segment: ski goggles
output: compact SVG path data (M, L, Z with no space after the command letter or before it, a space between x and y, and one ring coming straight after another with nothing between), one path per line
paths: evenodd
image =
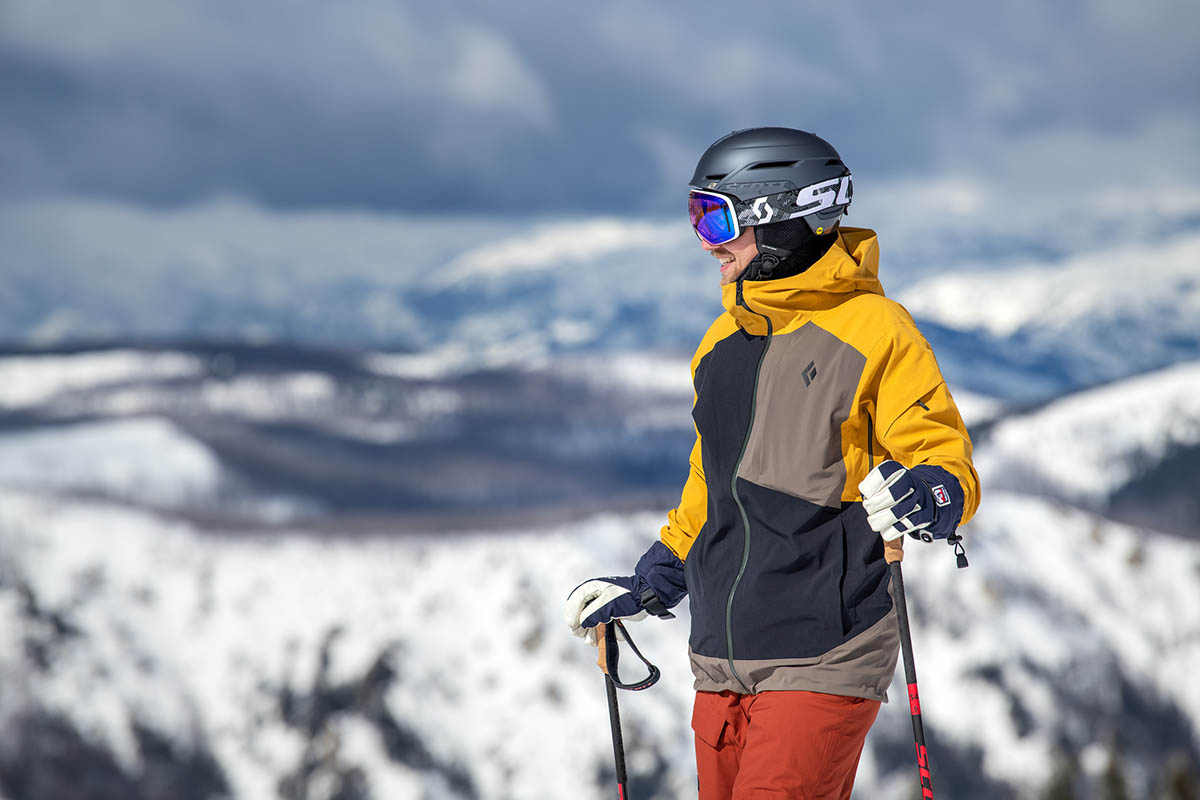
M792 219L824 211L836 206L846 209L852 198L852 177L847 175L822 181L797 190L790 190L742 201L731 196L707 190L693 189L689 191L688 208L691 225L699 238L713 247L737 239L744 228ZM818 227L817 233L825 232Z
M713 192L693 189L689 192L688 203L689 219L696 234L703 242L714 246L726 243L737 238L741 233L735 200L731 197Z

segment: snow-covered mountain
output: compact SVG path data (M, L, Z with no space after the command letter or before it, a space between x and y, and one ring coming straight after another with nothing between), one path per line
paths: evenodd
M987 446L981 449L976 465L995 476L992 486L1052 497L1115 517L1193 536L1200 536L1200 499L1196 497L1198 455L1200 451L1200 360L1162 369L1099 388L1065 396L1033 411L1010 415L992 425L986 433Z
M152 797L141 775L157 769L172 797L585 798L607 796L610 752L602 684L591 649L569 635L559 616L560 601L581 576L625 572L658 530L660 514L601 515L533 530L468 534L357 532L215 531L111 503L7 489L0 496L0 716L11 735L0 740L0 789L12 797ZM966 531L973 566L958 572L944 546L910 544L906 567L925 713L939 789L949 797L1033 797L1055 768L1058 749L1080 752L1084 773L1094 778L1105 767L1110 739L1119 743L1130 781L1140 790L1155 781L1168 754L1200 754L1200 696L1186 677L1200 668L1200 543L1149 534L1052 501L1008 491L994 491ZM665 672L655 690L621 698L637 797L681 797L692 785L685 613L675 622L638 624L638 641ZM906 705L892 701L871 734L855 797L902 797L914 780ZM57 794L36 794L32 786L57 786ZM905 696L898 677L891 697Z
M607 792L609 750L602 690L588 649L569 636L558 617L561 598L583 576L625 572L656 534L661 513L601 514L458 534L395 516L351 523L302 492L274 494L210 432L228 425L248 437L255 425L323 433L322 447L335 452L333 431L399 447L422 431L463 422L480 401L462 388L480 376L435 370L419 357L276 348L195 347L173 351L131 348L0 358L0 402L7 410L0 446L0 713L16 735L0 739L0 791L18 797L151 797L149 773L175 797L601 797ZM986 491L982 512L966 529L972 568L958 572L946 547L912 544L906 567L924 701L939 788L950 797L1033 797L1057 766L1058 753L1075 753L1092 780L1106 766L1110 744L1120 743L1131 783L1148 788L1172 753L1193 761L1200 753L1200 697L1181 676L1200 668L1200 543L1130 527L1102 515L1121 487L1192 442L1200 425L1196 364L1186 364L1063 398L1034 410L1011 414L995 400L959 392L979 428L977 461ZM684 436L691 385L679 358L597 357L489 375L522 391L494 396L514 432L523 428L515 407L541 414L530 385L552 394L571 388L579 403L618 404L629 442L663 430ZM641 798L683 796L693 780L688 725L689 692L685 613L679 622L636 627L666 675L659 688L623 699L631 766ZM902 796L911 782L909 727L903 704L891 703L871 735L856 798ZM599 417L580 416L565 452L576 458L624 458ZM237 514L200 514L223 503L240 503Z
M1183 360L1196 359L1200 344L1200 234L1186 233L1158 240L1076 253L1055 262L1019 260L971 273L941 274L922 279L900 291L897 298L924 324L949 372L976 390L1007 397L1034 399L1125 377Z
M525 516L541 512L670 504L677 497L693 435L690 422L691 384L686 359L637 353L588 356L467 372L414 355L344 351L283 345L197 344L160 348L81 349L44 355L0 356L0 483L15 487L51 489L67 495L104 497L158 510L236 524L386 514L436 518L440 525L456 514L466 526L474 516L494 525L496 515Z
M717 310L711 265L694 255L686 227L601 220L409 220L315 214L279 219L235 203L162 215L73 204L51 210L0 209L0 238L33 257L7 271L0 334L23 342L0 354L0 799L123 798L601 798L611 793L611 755L603 690L592 651L569 636L558 615L563 596L588 575L628 573L677 496L691 442L689 350ZM972 567L956 571L948 547L911 543L905 571L938 796L989 800L1037 798L1052 774L1077 760L1082 800L1118 751L1134 797L1158 797L1169 764L1200 771L1200 560L1196 487L1200 449L1197 232L1186 226L1109 251L1021 249L1024 267L983 257L949 272L954 247L922 268L906 250L885 283L921 320L974 434L984 491L982 511L965 530ZM665 673L659 687L621 698L635 798L686 797L693 787L685 611L677 621L639 623L635 635ZM865 752L855 798L905 798L915 784L907 709L898 683ZM123 236L144 242L137 261L105 274L96 261L117 265ZM51 345L81 333L118 337L117 344ZM192 339L233 329L258 343ZM49 292L44 274L75 276ZM78 241L87 241L93 260L79 261ZM172 337L129 344L125 335Z

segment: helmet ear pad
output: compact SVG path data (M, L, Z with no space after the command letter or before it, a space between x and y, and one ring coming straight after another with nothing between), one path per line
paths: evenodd
M758 254L751 261L742 276L744 280L761 281L788 277L804 272L825 254L833 245L838 236L836 227L824 234L816 235L807 219L803 217L754 227Z

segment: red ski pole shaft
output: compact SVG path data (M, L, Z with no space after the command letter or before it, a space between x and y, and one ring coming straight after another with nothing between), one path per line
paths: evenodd
M891 582L890 588L897 614L905 676L914 735L922 800L930 800L934 797L920 706L911 635L904 588L901 564L903 557L903 536L891 542L885 542L885 559L889 565Z

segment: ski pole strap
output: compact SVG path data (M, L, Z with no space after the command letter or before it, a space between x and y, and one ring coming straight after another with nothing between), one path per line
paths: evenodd
M602 623L598 626L599 642L598 666L612 681L616 688L633 691L644 690L654 685L660 679L660 671L639 650L621 621L617 619L607 623ZM647 677L638 682L625 683L620 680L618 673L619 652L617 641L618 628L625 642L648 669Z

